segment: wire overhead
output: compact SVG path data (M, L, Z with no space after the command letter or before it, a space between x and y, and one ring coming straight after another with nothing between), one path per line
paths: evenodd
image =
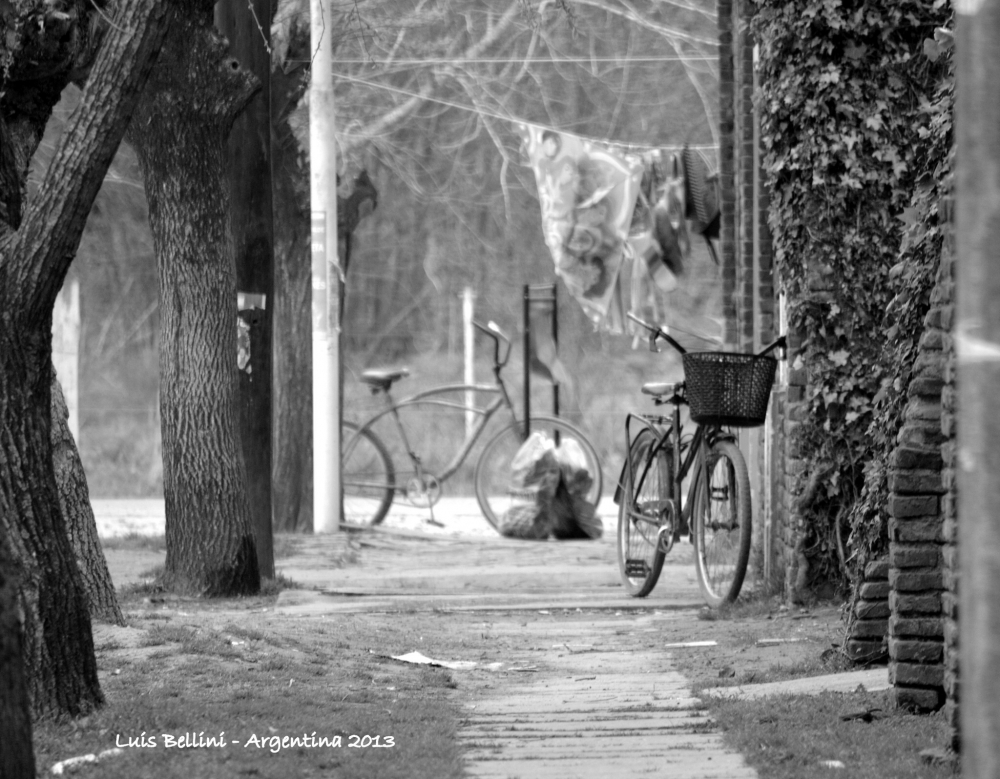
M419 93L399 87L389 86L342 74L334 73L335 78L373 88L396 93L411 98L415 98L480 115L505 122L535 124L545 124L508 115L480 107L471 106L454 101ZM603 139L585 138L587 140L615 144L638 150L653 150L657 149L680 150L685 145L660 145ZM701 152L715 152L717 147L713 144L705 145L688 145L688 148ZM347 136L353 135L350 131L341 128L337 131ZM572 133L581 137L578 133Z

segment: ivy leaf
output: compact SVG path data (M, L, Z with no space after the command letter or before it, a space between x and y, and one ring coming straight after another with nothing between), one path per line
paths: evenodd
M866 127L879 131L881 130L884 124L881 116L877 114L869 117L865 120Z
M942 53L940 45L933 38L928 38L923 40L923 53L926 58L932 62L936 62Z
M838 350L840 351L833 352L828 355L831 361L838 367L843 367L847 362L850 354L845 350Z
M906 207L898 217L896 218L903 222L904 230L909 230L916 224L919 213L918 209L914 207Z
M861 44L860 46L856 45L854 41L851 41L845 49L845 53L848 58L855 61L862 59L865 55L867 51L867 45Z
M818 81L822 84L837 84L840 80L840 71L836 67L831 65L827 68L825 72L820 74Z

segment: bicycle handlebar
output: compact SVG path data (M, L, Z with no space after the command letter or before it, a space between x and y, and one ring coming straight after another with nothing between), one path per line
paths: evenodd
M683 347L670 335L666 329L659 325L653 325L628 312L627 317L650 331L650 351L657 351L656 344L657 339L661 338L669 343L681 354L685 354L688 351ZM784 334L761 351L756 356L764 356L776 349L785 349L787 346L787 340Z
M627 313L628 318L650 331L650 342L649 340L650 351L659 351L656 347L656 342L659 337L665 340L676 350L682 355L688 351L682 346L661 326L648 323L630 312Z
M780 349L784 350L787 346L787 339L785 335L782 335L776 340L761 351L757 356L764 356L776 349Z
M491 320L486 326L476 320L472 320L472 324L484 334L492 339L494 343L494 363L495 369L499 370L505 366L510 355L511 347L510 338ZM502 361L500 358L500 341L503 340L506 346L506 351Z

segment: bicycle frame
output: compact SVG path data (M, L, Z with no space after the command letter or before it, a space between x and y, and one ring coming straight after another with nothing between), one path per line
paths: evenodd
M669 403L673 406L671 418L660 416L628 413L626 417L626 460L614 499L619 503L624 483L624 473L637 473L632 468L632 421L637 420L656 437L656 442L645 455L639 484L632 487L635 492L640 489L652 463L659 452L669 450L671 455L672 473L672 496L669 503L672 516L689 522L695 503L695 497L702 480L707 480L708 450L715 441L723 439L735 440L735 436L715 426L695 425L691 440L685 445L682 436L683 431L680 415L680 406L683 401L676 396L668 400L658 400L659 403ZM686 502L681 500L683 481L694 470L688 489ZM632 511L630 518L637 521L649 521L642 515ZM666 541L668 550L673 541L672 537Z
M510 411L512 418L516 418L510 399L503 381L499 380L496 384L464 384L444 385L424 390L395 403L388 389L385 393L386 399L386 408L360 423L355 438L387 415L392 415L401 440L419 476L423 473L420 455L412 447L399 416L399 410L417 404L422 404L454 409L466 412L471 410L477 417L475 424L466 436L462 446L442 472L434 474L440 482L444 482L458 470L466 459L493 415L503 406ZM479 392L496 396L483 408L470 408L463 402L437 397L455 393L464 393L468 391ZM396 491L405 490L405 485L398 485Z

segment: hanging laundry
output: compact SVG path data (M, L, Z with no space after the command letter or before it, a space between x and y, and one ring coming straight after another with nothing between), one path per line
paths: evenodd
M545 241L552 255L556 273L562 278L570 292L594 322L611 330L620 330L622 317L618 285L625 247L644 166L639 158L625 155L606 145L536 125L522 124L520 128L528 161L535 173L541 207Z

